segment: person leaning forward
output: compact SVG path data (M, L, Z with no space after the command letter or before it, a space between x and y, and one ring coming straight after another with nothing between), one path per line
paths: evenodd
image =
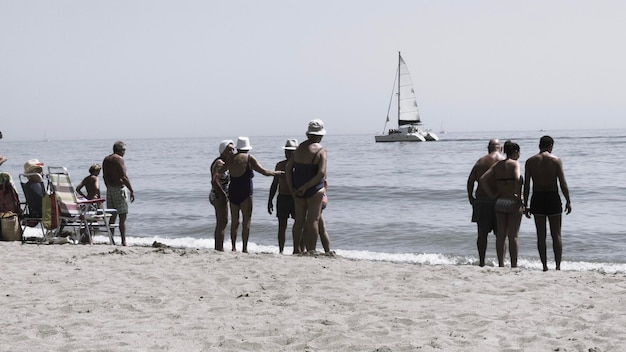
M479 254L479 264L481 267L485 265L485 260L487 245L488 234L492 231L496 234L496 229L495 200L488 197L484 191L477 186L474 194L475 186L478 182L481 176L493 165L497 162L503 159L501 152L502 148L498 139L491 139L488 144L488 154L477 160L470 173L467 182L467 191L468 199L473 208L472 217L472 222L476 222L478 231L477 246Z
M110 224L114 224L119 213L119 225L120 233L123 246L126 246L126 229L125 224L128 211L128 205L126 197L127 193L126 188L129 193L130 203L134 202L134 191L129 180L126 173L126 169L123 157L125 155L126 147L125 143L121 141L116 141L113 146L113 153L104 158L102 165L103 178L107 189L106 199L107 207L112 208L117 210L117 214L113 214L110 219Z

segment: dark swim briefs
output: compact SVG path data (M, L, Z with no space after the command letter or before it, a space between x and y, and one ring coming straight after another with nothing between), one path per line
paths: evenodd
M535 215L551 216L556 215L560 215L563 211L561 200L558 191L550 191L548 192L533 192L531 199L531 213Z
M279 194L277 197L276 210L276 217L280 219L285 219L290 217L295 220L295 204L292 196L288 195L283 195Z
M496 222L495 205L495 201L485 197L480 197L475 200L473 204L472 222L476 222L481 230L485 230L488 234L492 230L495 235L497 227Z

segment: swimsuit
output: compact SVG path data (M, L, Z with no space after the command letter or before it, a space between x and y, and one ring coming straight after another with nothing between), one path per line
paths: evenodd
M280 219L286 219L290 217L295 219L295 205L293 197L290 195L286 195L278 194L277 198L276 209L276 217Z
M514 198L497 198L495 204L495 211L500 213L504 213L508 214L513 213L521 213L521 208L522 204L520 199ZM521 176L518 178L514 177L502 178L496 179L496 181L508 182L509 181L519 181L523 184L523 177Z
M311 179L316 176L319 170L319 164L306 164L298 163L294 161L293 180L293 185L296 190L306 183ZM310 188L306 190L302 197L307 198L311 197L321 189L324 188L324 177L322 177L317 184ZM315 154L312 159L312 162L314 162L316 155L324 148L320 148Z
M545 216L560 215L563 211L561 200L558 191L546 191L544 192L533 192L531 199L531 212L535 215L541 215Z
M230 175L228 170L227 170L220 176L219 183L221 187L224 191L227 195L228 194L230 181ZM210 202L212 205L215 200L216 199L220 198L219 194L213 189L212 188L209 197ZM212 173L213 172L213 168L215 163L219 160L221 160L221 158L216 158L212 163L210 168Z
M108 186L106 192L106 203L108 208L116 209L119 214L128 214L127 192L127 188L124 186L120 187L114 186Z
M472 222L476 222L481 230L485 229L486 233L493 231L495 235L497 227L494 207L496 202L487 197L478 197L473 204Z
M520 199L502 198L498 198L495 203L495 211L501 213L516 213L516 212L521 214L521 207L522 205Z
M249 166L249 154L245 172L240 176L236 177L231 175L230 178L230 186L228 191L230 202L234 204L239 205L249 197L253 195L253 184L252 179L254 175L252 170Z

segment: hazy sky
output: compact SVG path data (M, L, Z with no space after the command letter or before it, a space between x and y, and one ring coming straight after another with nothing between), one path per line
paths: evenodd
M397 51L401 51L412 75L424 127L459 131L612 128L626 128L626 1L550 1L448 1L394 0L238 1L164 0L42 1L0 0L0 128L6 140L33 139L168 137L303 135L308 120L322 118L331 134L374 133L382 132L397 64Z

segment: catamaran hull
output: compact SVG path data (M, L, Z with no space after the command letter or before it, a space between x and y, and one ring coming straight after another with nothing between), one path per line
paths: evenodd
M427 141L437 141L439 140L438 136L434 133L429 131L425 132L422 132L422 134L426 140Z
M425 137L420 134L416 133L410 133L406 134L402 133L396 133L392 134L384 135L379 135L375 136L375 141L378 142L422 142L426 141Z

